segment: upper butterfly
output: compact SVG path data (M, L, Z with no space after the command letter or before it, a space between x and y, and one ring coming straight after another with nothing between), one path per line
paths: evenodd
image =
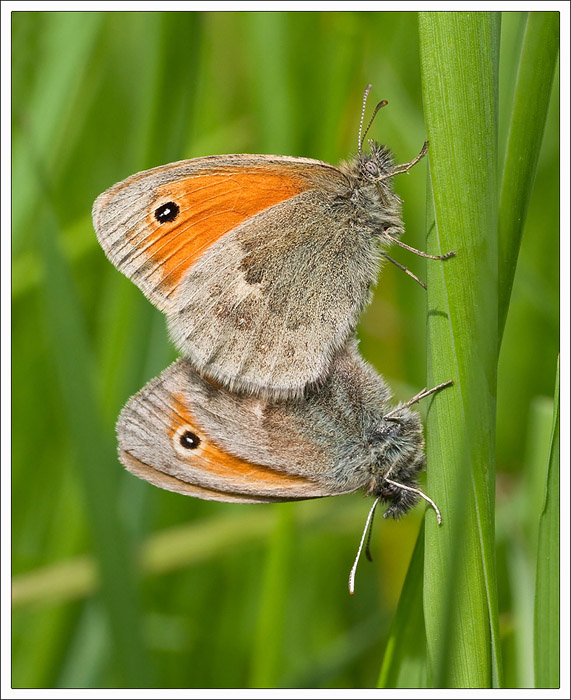
M426 152L427 144L413 161L396 167L388 149L369 140L370 154L362 152L362 117L357 157L337 167L318 160L272 155L220 155L181 161L135 174L101 194L93 205L94 226L101 246L112 263L138 286L154 305L166 314L172 340L200 374L233 390L274 397L294 397L326 377L334 353L345 345L370 297L369 291L378 274L379 257L403 230L400 201L392 188L391 177L409 170Z

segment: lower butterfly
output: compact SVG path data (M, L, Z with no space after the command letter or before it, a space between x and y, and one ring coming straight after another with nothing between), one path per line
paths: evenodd
M451 382L422 392L406 403L392 407L389 389L381 377L358 354L356 343L351 341L333 361L332 370L321 387L296 400L270 400L233 393L202 378L187 360L179 359L130 399L120 415L117 426L120 460L130 472L164 489L209 500L244 503L264 503L308 499L345 494L362 489L376 498L370 517L379 501L389 504L384 516L398 517L406 513L422 497L433 506L440 522L440 514L435 504L418 488L417 477L425 465L422 425L418 414L410 410L410 405Z

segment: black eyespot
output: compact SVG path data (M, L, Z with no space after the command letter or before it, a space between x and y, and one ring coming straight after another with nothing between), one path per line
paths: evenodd
M379 174L379 170L377 165L374 161L370 160L365 162L364 166L367 172L371 175L376 176Z
M164 204L157 208L154 213L155 217L159 223L163 223L170 222L174 221L177 217L179 213L180 209L178 205L172 201Z
M196 449L200 444L200 438L196 435L190 431L186 431L181 435L180 440L180 444L186 449Z

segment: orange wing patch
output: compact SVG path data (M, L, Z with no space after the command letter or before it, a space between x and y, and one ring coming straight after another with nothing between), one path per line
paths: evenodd
M258 213L309 189L313 185L305 179L260 172L242 172L202 175L163 185L157 189L157 196L153 209L147 216L147 228L150 232L146 238L144 252L155 263L162 279L161 287L166 291L173 289L188 270L214 242L240 224ZM171 222L159 223L155 216L156 209L169 202L173 202L180 208L177 217Z
M312 481L303 477L284 473L258 464L251 463L228 453L221 449L211 442L198 425L183 397L173 395L173 407L171 423L169 430L169 436L173 441L178 432L185 428L190 428L199 438L201 442L198 448L188 452L191 459L193 454L200 459L201 465L210 473L228 480L229 488L232 482L236 485L245 483L261 495L267 490L274 490L279 489L284 492L292 490L299 494L309 487L311 492L304 497L309 497L317 495L318 486Z

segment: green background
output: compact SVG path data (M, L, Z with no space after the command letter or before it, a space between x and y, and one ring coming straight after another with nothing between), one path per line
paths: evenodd
M381 98L389 101L374 123L370 136L390 146L398 163L415 157L425 138L416 13L12 13L12 441L13 687L375 687L388 636L424 511L420 507L399 523L378 520L372 540L373 564L361 562L355 597L348 596L347 579L370 502L360 494L297 504L254 506L209 503L161 491L126 474L115 457L114 421L126 399L175 359L162 315L103 257L89 216L94 198L110 185L142 169L200 155L237 152L289 154L338 162L355 152L363 88L373 83L369 108ZM506 685L532 686L533 608L537 523L548 451L559 334L559 109L556 77L520 254L498 368L496 535L501 636ZM387 379L397 399L407 399L426 384L426 292L389 263L358 329L363 353ZM502 162L526 13L508 13L502 17L499 84L499 155ZM403 201L404 242L425 250L426 159L394 184ZM403 250L390 254L426 280L426 262Z

